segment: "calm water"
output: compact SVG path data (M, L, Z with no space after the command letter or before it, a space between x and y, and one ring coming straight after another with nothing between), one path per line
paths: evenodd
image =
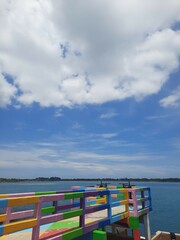
M151 188L153 210L150 214L151 231L154 233L158 230L176 232L180 232L180 183L143 183L133 182L138 186L147 186ZM76 182L70 181L68 182L42 182L10 183L0 183L0 193L8 193L29 192L46 191L70 189L73 185L92 185L98 182ZM117 185L118 183L112 181L111 185Z

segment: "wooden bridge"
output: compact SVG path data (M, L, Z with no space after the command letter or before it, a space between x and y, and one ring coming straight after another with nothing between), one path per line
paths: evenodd
M75 187L68 191L34 192L29 193L7 194L0 194L0 240L39 240L43 240L47 239L52 240L69 240L73 239L80 240L100 240L113 239L109 236L113 235L117 237L116 231L122 225L132 230L132 237L136 240L140 240L140 226L143 222L146 236L146 239L151 240L149 220L149 212L152 210L150 188L124 188L120 186L109 186L105 188L93 187ZM112 238L115 239L122 239L120 238Z

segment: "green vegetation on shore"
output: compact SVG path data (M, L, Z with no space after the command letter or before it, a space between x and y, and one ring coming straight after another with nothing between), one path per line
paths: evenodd
M0 183L7 182L42 182L46 181L50 182L59 181L103 181L107 182L112 181L117 181L121 182L121 181L125 182L130 181L147 182L180 182L180 178L69 178L51 177L37 177L39 178L29 179L9 178L0 178Z

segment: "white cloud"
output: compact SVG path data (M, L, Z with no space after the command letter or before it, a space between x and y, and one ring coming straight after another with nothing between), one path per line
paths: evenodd
M54 117L62 117L64 115L62 111L62 109L59 109L55 111Z
M103 133L101 134L96 134L97 137L103 138L107 139L116 137L117 135L118 137L118 133Z
M116 153L108 154L86 151L81 151L77 147L74 151L68 149L66 145L65 146L63 142L58 144L57 143L53 144L48 142L39 142L35 143L25 143L15 144L4 146L0 148L0 163L1 167L0 171L2 176L9 176L9 172L13 171L13 177L20 177L24 175L32 177L37 168L38 163L38 169L41 168L41 175L46 176L51 176L51 173L57 172L58 176L67 177L78 176L91 177L116 176L121 173L127 175L132 176L134 171L131 171L131 166L135 166L132 168L141 168L145 169L146 164L150 161L156 161L164 158L162 156L151 154L146 153L124 154L120 154ZM36 177L39 176L39 170L36 174ZM149 172L148 168L146 168L146 172ZM137 172L137 176L140 174Z
M178 107L180 104L180 84L170 95L160 100L160 105L164 107Z
M16 88L11 84L7 82L3 75L0 72L0 107L4 107L11 103L11 99L14 97L15 97L16 92Z
M152 115L154 116L149 116L145 117L145 119L150 121L155 120L163 119L169 117L169 115Z
M70 153L70 158L73 159L78 159L79 162L90 161L92 162L101 163L101 165L103 160L103 164L115 164L122 162L129 162L136 161L140 162L152 160L152 157L154 157L154 160L161 159L163 158L160 156L155 156L147 154L135 153L137 154L100 154L92 152L74 152Z
M77 122L74 122L72 126L72 129L81 129L82 127L82 125Z
M163 177L178 176L179 166L179 139L173 139L169 142L167 142L167 146L177 150L175 151L167 151L171 154L158 153L146 148L139 144L133 145L133 142L127 142L117 141L117 145L112 146L108 141L106 146L104 141L95 142L93 146L90 139L98 140L96 133L94 136L85 134L80 138L79 136L73 137L61 136L53 140L32 142L23 142L8 144L0 144L0 173L1 177L28 177L30 178L39 176L39 169L41 169L41 176L55 176L72 178L81 176L82 177L141 177L145 176L150 177L156 177L160 175ZM96 149L96 146L104 147L101 149ZM174 168L172 168L172 156L173 160ZM109 145L111 150L112 151L107 150Z
M176 138L172 139L172 140L170 144L178 151L180 151L180 138Z
M123 1L115 0L111 2L107 0L91 1L85 2L81 0L74 1L70 0L63 1L57 0L24 1L22 0L8 1L2 0L0 4L1 11L0 24L1 29L0 48L0 71L15 76L14 86L3 79L3 84L9 91L3 89L0 93L1 106L11 105L11 97L16 97L16 104L29 105L36 102L43 106L65 106L69 107L84 104L99 104L113 100L123 100L130 97L141 99L146 96L158 92L174 70L178 68L180 52L180 32L171 30L171 26L180 19L180 5L179 0L164 0L163 2L155 0L148 1L138 0L129 0ZM20 94L15 96L16 88Z
M102 119L110 119L117 116L119 114L113 111L109 111L106 113L101 114L99 118Z

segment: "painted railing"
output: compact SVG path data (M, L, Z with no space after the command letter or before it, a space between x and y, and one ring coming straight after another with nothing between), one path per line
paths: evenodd
M40 235L40 227L43 225L69 219L76 217L78 222L77 227L66 230L62 233L53 233L52 231L51 239L61 239L65 240L74 239L87 233L122 219L129 217L129 198L127 189L117 189L105 190L99 189L101 190L81 191L69 191L47 192L15 194L6 194L0 195L0 206L2 214L0 214L0 236L6 235L23 230L31 228L32 230L32 240L43 239ZM105 216L89 224L86 224L86 216L88 215L97 213L104 210L106 212ZM97 199L97 203L93 204L88 199L94 197ZM26 206L28 210L14 210L14 208L22 207ZM113 208L121 206L121 208L114 213L113 212ZM115 202L113 198L116 193L117 197ZM49 204L49 206L44 206L44 204ZM99 201L103 198L103 202Z
M110 190L111 192L111 197L117 199L115 198L120 198L122 199L124 197L123 192L124 190L128 192L128 196L126 196L129 200L129 215L131 216L138 217L145 214L146 214L153 210L152 209L151 196L151 192L149 187L135 187L135 186L131 188L122 188L122 186L107 186L106 188L94 187L75 186L71 189L73 189L73 191L88 191L88 192L96 190L96 191L101 190ZM94 203L101 203L106 202L106 198L105 197L100 200L96 198L89 198L89 202Z
M138 217L145 214L149 213L152 209L151 199L151 195L150 188L130 188L128 189L129 195L129 203L131 207L130 208L130 216Z
M129 217L125 219L125 223L133 230L134 240L140 240L140 223L143 222L144 224L144 230L146 237L147 240L151 240L151 235L149 217L149 212L152 211L151 197L151 193L150 188L144 187L137 187L133 186L128 188L122 188L122 186L108 186L104 189L107 189L111 191L113 190L126 189L128 192L128 197L127 195L129 206ZM122 193L118 192L114 192L111 196L116 199L118 197L122 197ZM88 188L82 187L77 187L77 186L72 189L78 189L92 191L92 187ZM141 216L141 220L140 222L140 218Z
M151 240L151 235L149 217L149 212L152 211L151 197L151 193L150 188L130 188L128 189L129 197L129 210L130 208L129 215L129 225L131 229L133 229L134 240L140 240L140 222L144 222L144 226L145 238L147 240ZM141 217L141 221L140 221L140 217Z

